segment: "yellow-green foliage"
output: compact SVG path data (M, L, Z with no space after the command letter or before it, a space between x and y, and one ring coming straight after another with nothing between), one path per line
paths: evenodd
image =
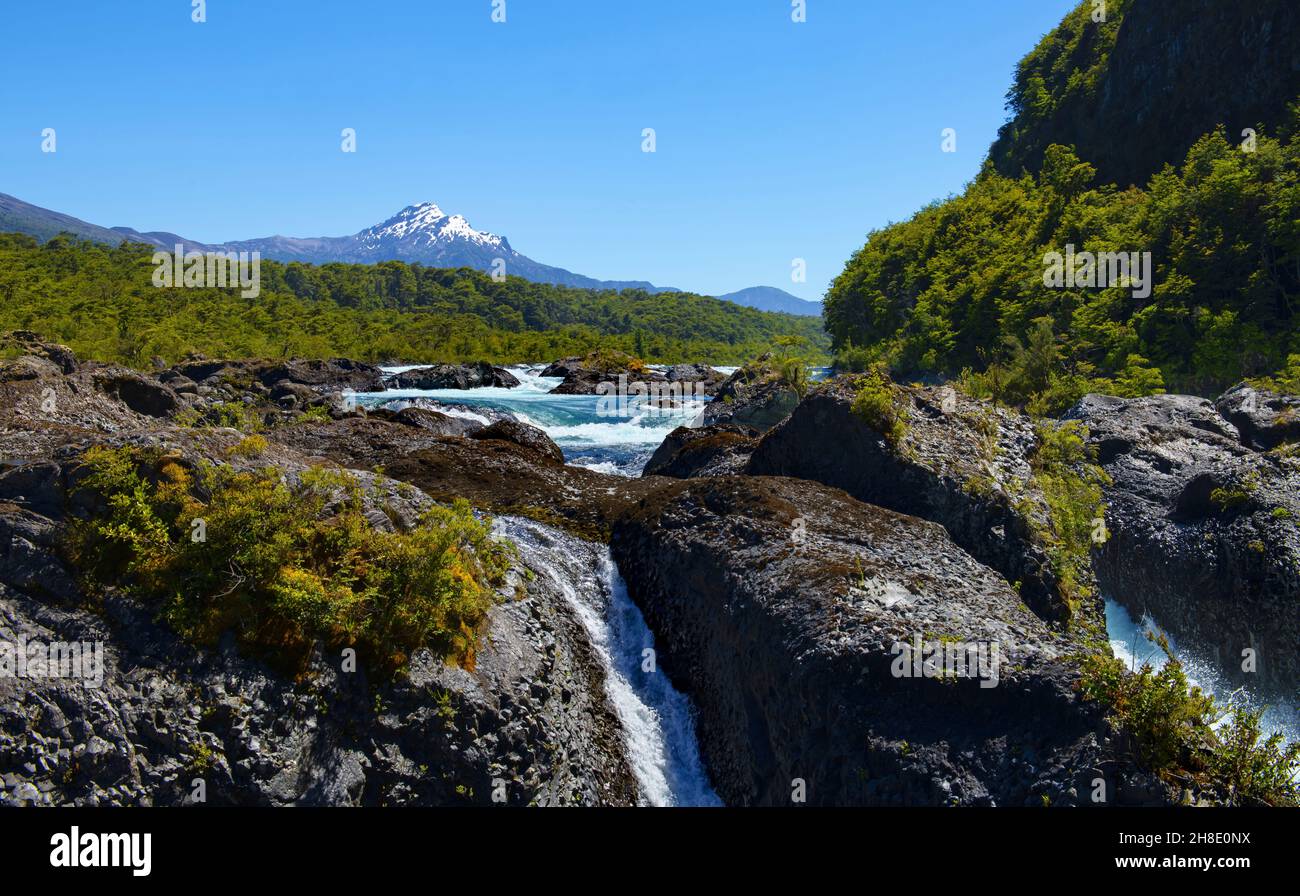
M254 434L247 436L230 448L230 453L237 456L254 457L263 453L268 448L268 441L262 436Z
M874 365L871 370L857 378L855 385L855 394L851 406L851 412L881 434L892 445L897 445L906 434L909 415L906 407L901 406L895 386L881 365Z
M1073 609L1091 591L1088 574L1093 533L1103 516L1102 487L1110 482L1107 474L1094 463L1087 445L1087 428L1075 421L1056 423L1044 421L1036 426L1038 444L1031 461L1034 483L1043 494L1049 510L1048 527L1038 533L1047 548L1063 595Z
M93 580L122 587L134 596L159 603L163 619L182 635L201 644L213 644L224 632L233 631L244 646L280 665L300 672L314 642L333 650L352 646L375 671L389 675L404 666L412 652L426 645L446 659L472 667L479 632L510 562L509 548L491 538L488 525L475 519L466 502L430 509L413 531L398 533L376 530L364 516L361 485L348 473L320 468L306 472L293 485L275 468L240 473L222 465L186 465L176 457L125 449L91 448L86 454L80 488L96 494L108 505L104 512L72 526L67 546L71 560Z
M1209 784L1232 802L1295 806L1300 800L1300 786L1295 778L1300 771L1300 744L1285 745L1280 734L1263 737L1260 725L1260 713L1235 706L1225 710L1217 705L1213 697L1190 685L1180 662L1172 654L1165 639L1148 635L1165 653L1168 661L1157 671L1148 663L1132 674L1119 659L1100 653L1089 654L1083 661L1080 689L1085 698L1105 704L1115 725L1125 734L1138 761L1145 767L1168 780L1184 781L1190 776L1204 786Z
M1275 377L1264 377L1251 380L1251 384L1256 387L1280 394L1300 394L1300 354L1289 354L1285 367Z

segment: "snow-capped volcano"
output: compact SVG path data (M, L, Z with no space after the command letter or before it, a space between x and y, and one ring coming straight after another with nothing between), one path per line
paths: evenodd
M104 228L0 194L0 231L13 230L46 239L64 230L88 239L115 244L125 239L172 251L179 243L188 252L258 251L264 259L319 264L334 262L369 263L396 260L442 268L470 268L493 273L504 269L505 274L533 281L590 289L641 289L651 293L678 292L676 288L656 286L646 281L611 281L599 280L540 263L513 250L506 237L475 229L463 215L448 214L432 201L410 205L385 221L350 236L305 238L278 236L216 244L201 243L170 232L141 232L129 227ZM722 298L760 309L815 313L821 309L781 292L792 304L774 309L768 295L753 297L755 288Z
M463 215L446 215L435 202L423 202L406 208L391 218L356 235L365 249L377 249L398 241L412 247L430 247L455 241L464 241L479 247L497 250L506 255L514 253L505 239L494 234L475 230Z

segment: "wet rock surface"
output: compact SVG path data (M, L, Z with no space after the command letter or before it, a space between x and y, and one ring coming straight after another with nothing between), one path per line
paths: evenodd
M1294 695L1300 673L1300 495L1300 459L1283 452L1260 452L1242 446L1237 428L1221 417L1209 400L1175 395L1130 399L1088 395L1066 415L1087 424L1101 462L1114 483L1106 489L1108 540L1093 556L1102 589L1138 616L1149 611L1170 634L1200 646L1234 682L1261 685L1267 691ZM1257 672L1242 672L1243 650L1255 650Z
M856 502L843 492L804 481L766 477L721 477L678 483L649 497L616 526L611 545L629 588L656 634L660 660L676 684L691 695L699 710L699 742L715 786L728 805L789 805L801 781L811 805L1001 805L1086 804L1093 778L1104 776L1122 803L1160 803L1165 791L1117 757L1094 707L1080 703L1073 689L1072 645L1028 610L1006 581L956 547L941 526ZM1000 657L997 686L982 688L977 677L896 677L896 643L928 643L997 643Z

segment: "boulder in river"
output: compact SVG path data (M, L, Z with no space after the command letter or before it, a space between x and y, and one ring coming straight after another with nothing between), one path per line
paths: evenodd
M535 452L541 457L553 462L564 463L564 456L562 450L543 430L514 420L499 420L488 426L477 429L469 433L469 438L477 440L501 440L511 442Z
M441 389L510 388L518 386L521 382L512 374L503 368L493 366L485 362L466 364L442 364L416 368L393 375L387 383L389 388L436 390Z
M574 356L558 360L549 365L539 374L543 377L563 377L564 381L552 390L553 394L576 394L593 395L598 393L602 384L616 384L623 376L625 383L642 383L646 385L669 382L664 375L650 368L641 360L624 352L600 350L581 357Z
M790 414L800 400L800 394L793 386L785 382L768 357L764 357L733 372L717 389L712 400L706 407L703 414L703 423L707 425L727 423L750 427L762 431L770 429Z

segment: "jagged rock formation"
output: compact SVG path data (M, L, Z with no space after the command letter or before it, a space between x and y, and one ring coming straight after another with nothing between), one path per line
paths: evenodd
M1114 482L1106 490L1108 539L1094 554L1094 564L1104 591L1137 615L1148 611L1174 636L1203 647L1233 681L1258 685L1262 691L1293 695L1300 678L1300 519L1300 459L1286 451L1260 452L1242 446L1237 428L1221 417L1210 400L1173 394L1128 400L1090 394L1066 415L1087 425L1100 462ZM1245 649L1256 651L1256 670L1246 673L1242 667Z
M691 478L700 476L731 475L741 473L757 443L759 434L758 430L735 424L717 424L698 428L679 427L670 432L648 461L643 471L642 476L658 475L679 478Z
M705 425L728 423L765 431L775 425L791 413L800 400L798 392L782 380L764 356L753 364L739 368L718 388L712 401L704 408L703 421Z
M611 546L632 594L655 632L663 667L697 702L699 739L716 788L729 805L790 805L802 795L812 805L1000 805L1087 804L1092 780L1103 776L1118 803L1158 803L1167 799L1163 789L1121 760L1095 707L1080 702L1073 690L1073 643L1032 614L1004 579L960 551L940 526L855 501L843 492L805 481L763 477L721 477L686 481L651 495L616 525ZM1000 657L997 685L982 688L978 673L945 677L899 676L899 644L997 644Z
M1040 535L1046 527L1050 509L1035 483L1030 460L1038 441L1029 418L964 396L949 388L891 386L899 413L906 416L903 435L894 439L852 409L859 380L845 376L814 389L786 420L769 432L754 451L745 471L751 474L794 476L841 488L859 500L943 524L955 542L981 562L1018 583L1025 602L1045 619L1064 620L1070 612ZM1083 610L1096 615L1095 602Z

